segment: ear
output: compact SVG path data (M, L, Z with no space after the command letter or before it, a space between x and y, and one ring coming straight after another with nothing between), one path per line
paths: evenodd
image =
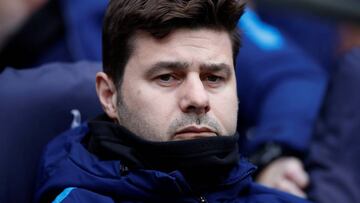
M105 112L110 118L115 119L117 120L118 116L117 111L117 91L116 86L113 81L106 73L102 72L98 72L96 75L96 90L101 104Z

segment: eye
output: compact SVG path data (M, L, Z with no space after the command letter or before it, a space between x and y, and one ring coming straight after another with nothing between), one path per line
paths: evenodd
M159 75L158 79L165 82L168 82L174 79L173 76L172 76L169 74L165 74L160 76Z
M222 78L218 76L212 75L210 75L206 77L207 81L215 83L213 82L220 82L218 81L222 80Z
M206 75L203 79L203 80L206 84L208 86L214 88L218 87L222 85L225 79L223 77L215 75Z
M168 87L176 85L179 81L176 77L171 74L162 74L164 75L160 75L155 78L155 80L159 85L163 86Z

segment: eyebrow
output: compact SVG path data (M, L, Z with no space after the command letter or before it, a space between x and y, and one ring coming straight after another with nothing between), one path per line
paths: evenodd
M231 73L232 73L231 71L232 67L227 64L223 63L219 63L221 64L205 64L201 65L200 69L201 71L216 72L224 72L226 76L226 77L230 77Z
M175 62L169 61L160 61L162 62L158 62L152 65L151 66L147 72L146 73L145 72L146 76L151 76L165 69L166 70L184 70L184 71L188 69L189 65L189 64L185 62L181 62L173 61Z
M166 70L170 70L177 71L182 70L180 71L185 71L189 68L190 64L186 62L172 61L161 61L151 65L151 66L148 71L146 71L145 75L147 76L151 76L165 69ZM228 78L231 74L231 69L232 67L227 64L223 63L215 64L217 63L213 63L209 64L202 64L200 67L200 71L211 72L224 72Z

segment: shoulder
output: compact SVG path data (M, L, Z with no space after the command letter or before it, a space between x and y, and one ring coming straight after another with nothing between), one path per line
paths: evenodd
M77 127L64 132L56 137L48 143L44 150L43 155L43 160L42 161L46 163L50 162L52 163L56 163L61 159L64 157L68 156L71 150L78 149L77 147L74 147L74 145L81 145L81 141L88 131L88 128L87 123L83 123L83 124Z
M72 168L76 160L81 160L92 155L89 155L84 147L81 142L84 137L88 132L88 127L87 123L84 123L79 126L75 128L68 130L57 136L48 143L44 149L42 154L39 166L38 182L42 182L48 179L59 169L69 171L66 175L69 175L69 173L74 171Z
M75 173L73 166L73 162L71 158L72 154L79 154L79 150L81 151L77 145L80 145L80 140L85 134L87 130L87 126L88 125L84 124L78 127L67 131L57 136L51 141L47 145L44 150L41 158L38 170L37 179L37 187L35 197L36 200L43 196L44 193L49 190L54 190L54 188L58 188L58 180L67 181L67 176L73 177ZM69 192L73 190L70 188L64 192ZM49 196L57 195L56 191L54 195L53 193ZM66 170L66 173L62 172Z

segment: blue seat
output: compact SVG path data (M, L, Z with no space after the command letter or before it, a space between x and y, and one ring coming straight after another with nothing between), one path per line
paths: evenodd
M71 111L74 110L81 113L82 121L95 116L101 112L101 108L96 95L95 84L95 73L102 69L99 63L80 62L75 64L51 64L36 68L25 70L17 70L9 68L5 69L0 75L0 161L1 165L0 170L0 202L14 203L31 202L35 185L37 167L43 148L49 140L61 132L69 128L74 120Z

